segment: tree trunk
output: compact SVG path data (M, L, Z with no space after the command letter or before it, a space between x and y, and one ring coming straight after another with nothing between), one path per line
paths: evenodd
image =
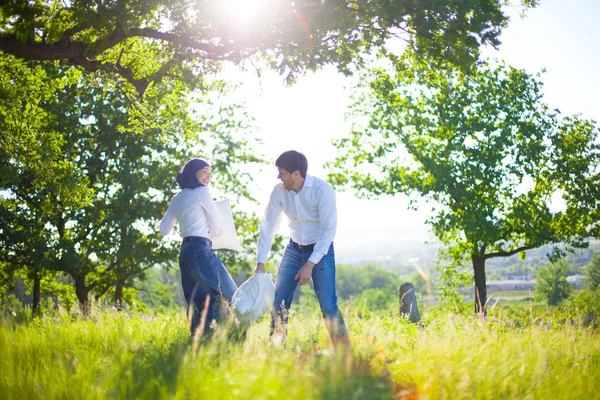
M74 277L75 285L75 289L76 295L78 299L80 308L84 316L85 315L89 315L91 306L88 297L89 291L90 293L90 288L86 286L85 281L85 277Z
M35 317L40 315L41 287L41 280L39 276L36 276L34 279L33 291L32 312L32 317Z
M122 305L123 289L124 283L122 280L118 280L115 285L115 292L114 301L117 311L121 311L122 309Z
M485 257L480 255L472 254L472 260L474 272L475 284L475 311L477 314L486 315L487 297L486 277L485 272Z

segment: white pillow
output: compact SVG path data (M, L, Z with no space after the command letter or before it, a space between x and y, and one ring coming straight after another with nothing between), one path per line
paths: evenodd
M242 248L239 242L236 231L230 205L229 199L225 199L223 200L215 201L216 207L222 222L222 234L220 237L214 236L211 237L213 249L227 249L235 251L242 251Z
M271 309L274 301L275 287L269 275L265 273L260 273L251 277L240 286L234 294L232 298L232 306L240 322L247 323L257 320L263 316L267 311Z

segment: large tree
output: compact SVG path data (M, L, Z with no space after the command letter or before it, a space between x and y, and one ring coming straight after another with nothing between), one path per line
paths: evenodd
M483 64L466 74L454 69L443 69L406 52L395 67L376 69L364 79L364 88L352 108L353 130L349 136L336 142L340 155L331 165L330 180L339 185L350 185L362 196L394 195L400 193L411 195L417 208L419 198L433 203L433 215L429 221L435 234L442 242L453 246L453 255L471 260L474 274L476 311L484 311L487 299L485 269L486 260L496 257L506 257L548 244L553 245L557 256L567 248L587 246L586 240L600 220L597 203L600 193L598 130L594 122L575 116L562 117L558 110L551 110L542 100L542 81L524 71L502 65L494 66ZM562 195L563 208L556 210L551 209L551 198Z
M174 175L186 160L197 155L210 158L216 166L227 166L215 183L227 193L247 197L250 177L240 171L241 166L262 161L250 151L249 129L237 106L203 105L204 116L190 117L189 92L176 83L164 82L148 90L143 105L132 99L127 89L100 75L91 76L51 63L31 64L1 54L7 93L15 89L14 102L3 102L0 112L11 117L0 124L0 131L5 147L0 151L2 172L0 228L4 272L24 268L27 273L41 270L66 272L72 278L80 304L86 308L90 292L100 295L116 284L118 297L124 285L151 267L172 262L175 258L176 246L162 240L152 227L154 221L162 216L171 197L177 189ZM29 87L44 86L44 82L55 82L54 86L44 89L38 97L31 94L19 98L19 90L26 94ZM22 119L35 109L34 116L45 116L39 121ZM214 82L215 90L223 90L222 82ZM28 85L21 85L21 79L27 79ZM227 174L237 178L230 181Z
M348 72L349 65L361 62L363 55L374 49L382 49L385 42L391 38L400 38L424 55L458 64L469 64L478 58L480 44L499 45L498 35L508 20L502 9L503 0L444 0L409 1L369 0L288 1L154 0L7 0L0 9L0 51L28 60L61 60L81 67L90 72L102 70L128 80L142 96L150 84L159 82L164 78L184 80L195 85L201 84L206 73L214 70L222 60L237 63L252 57L264 58L269 65L291 80L300 72L326 64L335 64L343 72ZM526 0L522 2L524 8L535 6L538 0Z

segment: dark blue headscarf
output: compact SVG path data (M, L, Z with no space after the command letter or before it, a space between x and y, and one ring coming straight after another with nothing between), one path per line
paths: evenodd
M197 180L196 172L210 165L205 161L198 158L194 158L189 161L182 167L178 173L176 178L177 182L182 189L189 188L195 188L200 186L204 186Z

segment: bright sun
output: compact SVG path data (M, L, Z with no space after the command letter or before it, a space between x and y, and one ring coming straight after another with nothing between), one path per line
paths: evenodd
M214 7L218 7L222 22L225 22L230 28L237 29L244 29L264 16L264 12L267 6L267 0L222 0L214 2Z

